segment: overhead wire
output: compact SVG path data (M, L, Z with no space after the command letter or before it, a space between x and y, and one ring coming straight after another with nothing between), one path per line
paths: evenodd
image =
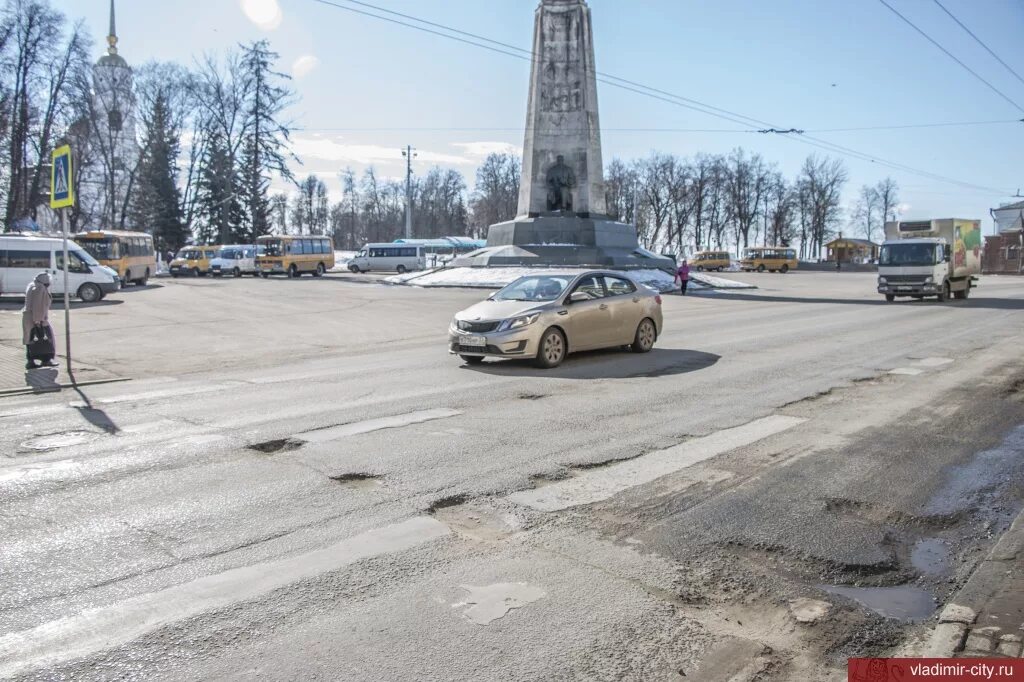
M1011 73L1024 85L1024 79L1021 75L1002 59L983 41L976 35L954 15L938 0L933 0L938 7L942 10L996 60Z
M785 132L782 137L816 148L935 180L963 187L1002 194L1003 190L965 182L887 160L818 138L812 137L796 129L785 130L768 122L724 109L639 83L607 74L600 74L595 69L595 79L613 87L695 111L743 126L758 125L768 128L762 132ZM345 5L332 0L311 0L316 3L391 23L533 63L539 61L539 56L531 51L438 23L390 10L358 0L339 0L400 17L398 19ZM744 133L745 128L728 132Z
M880 3L886 7L898 17L935 46L990 89L1006 101L1022 112L1024 112L1024 108L980 75L933 38L897 10L886 0L879 0Z

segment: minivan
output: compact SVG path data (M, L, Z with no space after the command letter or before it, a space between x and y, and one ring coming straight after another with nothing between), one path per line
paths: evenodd
M211 261L217 257L220 246L186 246L181 249L170 264L170 272L172 277L176 278L180 276L200 276L204 277L209 274Z
M396 272L401 275L408 271L424 270L426 266L426 260L423 247L419 245L409 245L390 243L366 244L349 263L349 270L354 273L363 273L371 271L379 271Z
M694 255L690 263L697 271L722 271L731 267L731 256L729 252L721 251L702 251Z
M23 295L29 285L39 273L44 271L50 274L52 281L50 290L53 295L64 295L63 240L59 238L30 235L7 234L0 236L0 294L12 294ZM86 302L95 302L119 289L121 282L119 274L110 268L102 265L76 243L68 240L68 282L70 294Z
M210 261L210 273L215 277L228 276L239 277L245 274L259 275L256 259L254 255L255 245L233 245L223 247L218 253L216 258ZM264 250L261 246L258 251L258 255L263 255Z

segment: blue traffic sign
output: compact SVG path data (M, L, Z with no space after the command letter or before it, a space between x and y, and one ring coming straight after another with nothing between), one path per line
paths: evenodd
M54 209L70 207L74 205L73 175L71 149L69 145L65 145L54 150L52 157L51 188L50 206Z

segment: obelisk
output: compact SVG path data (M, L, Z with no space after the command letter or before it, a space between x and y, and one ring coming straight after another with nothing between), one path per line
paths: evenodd
M581 217L606 215L594 47L590 10L584 0L544 0L536 11L533 56L522 167L523 171L518 216L535 216L554 211L572 212ZM552 178L552 169L560 170L559 160L574 173L575 187L568 187L572 205L564 205L556 189L564 177Z
M607 218L599 119L595 54L590 9L585 0L542 0L536 11L532 62L518 211L515 219L489 227L487 247L455 261L456 266L483 267L517 265L561 265L624 269L653 268L674 271L674 262L640 248L635 227Z

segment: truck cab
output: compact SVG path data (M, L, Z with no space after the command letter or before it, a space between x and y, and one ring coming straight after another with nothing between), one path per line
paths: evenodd
M945 219L939 220L891 223L886 224L886 241L882 244L879 261L878 291L891 303L897 297L911 297L919 299L933 296L941 302L951 298L966 299L978 280L973 276L980 272L980 221Z

